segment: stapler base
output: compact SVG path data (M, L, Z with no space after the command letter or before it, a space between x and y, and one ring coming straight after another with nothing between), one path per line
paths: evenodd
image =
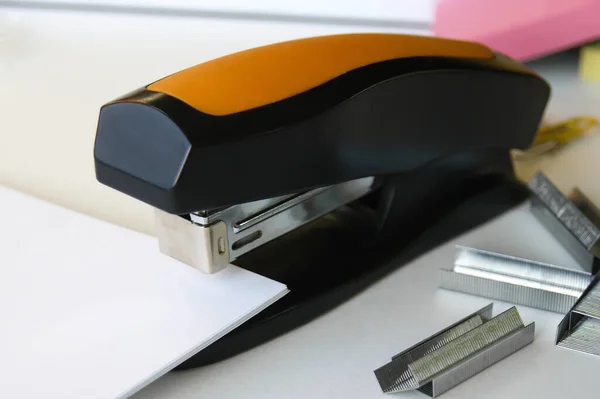
M240 266L286 284L290 289L290 294L179 366L178 370L194 368L223 360L266 342L312 320L342 303L374 282L420 255L522 203L529 195L527 188L514 179L507 151L497 151L493 154L483 154L470 158L464 154L432 166L419 173L388 177L382 186L382 192L372 194L356 202L338 209L247 254L234 263ZM448 166L453 164L458 173L448 173Z

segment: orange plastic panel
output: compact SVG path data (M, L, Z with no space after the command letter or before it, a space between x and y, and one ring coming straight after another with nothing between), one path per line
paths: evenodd
M302 39L268 45L232 54L203 63L171 75L149 85L148 90L162 92L176 98L205 113L216 115L227 115L259 107L285 99L313 88L347 72L370 64L397 58L437 56L477 59L491 59L495 55L489 48L475 43L431 37L394 34L343 34Z

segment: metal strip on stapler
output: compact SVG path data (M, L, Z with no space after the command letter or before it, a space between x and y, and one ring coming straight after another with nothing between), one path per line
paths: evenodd
M415 389L431 397L436 397L461 383L533 342L535 326L534 322L525 326L515 306L492 319L492 303L448 328L393 357L391 362L374 371L376 377L384 393L393 393Z
M564 314L570 309L592 281L592 275L586 272L563 268L555 265L530 260L457 245L454 265L452 269L441 269L441 288L465 293Z
M576 188L567 198L542 172L538 172L529 183L529 187L533 194L531 201L531 211L542 224L550 231L584 268L593 273L597 272L600 264L597 258L600 254L600 214L592 203Z
M189 215L189 219L157 210L157 233L161 252L208 273L217 272L242 255L274 239L324 215L365 195L374 189L374 177L368 177L330 186L317 188L299 194L280 196L232 206L221 209L196 212Z
M566 315L557 328L556 344L561 347L598 356L600 356L600 285L596 279L584 293L580 299Z

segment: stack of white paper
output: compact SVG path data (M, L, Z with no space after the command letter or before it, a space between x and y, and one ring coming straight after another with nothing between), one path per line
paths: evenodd
M285 285L233 266L213 275L206 275L159 253L156 239L78 214L4 188L0 188L0 398L105 398L126 396L143 387L248 319L287 293Z

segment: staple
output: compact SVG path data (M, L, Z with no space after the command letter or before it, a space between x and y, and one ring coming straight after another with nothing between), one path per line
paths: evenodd
M510 303L564 314L570 309L592 281L592 275L587 272L563 268L555 265L457 245L455 261L452 269L441 269L441 288L498 300Z
M594 281L568 313L565 316L557 328L556 344L560 347L597 356L600 356L600 285L596 278Z
M533 342L535 327L534 323L525 326L515 306L492 318L492 303L447 328L393 357L392 361L374 371L383 393L393 393L411 390L417 390L431 397L436 397L456 386Z
M528 186L532 193L531 202L531 212L541 223L571 254L585 269L594 274L598 272L600 265L598 258L600 254L600 216L594 205L583 194L579 189L575 188L567 198L542 172L538 172L530 181Z

